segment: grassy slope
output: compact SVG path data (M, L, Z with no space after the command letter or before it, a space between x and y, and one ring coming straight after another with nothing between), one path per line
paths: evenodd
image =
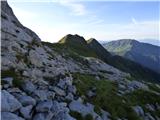
M112 119L121 118L127 118L130 120L141 120L141 118L137 117L131 106L140 105L143 107L144 107L144 105L148 103L152 104L156 103L160 103L160 96L157 95L151 92L142 90L136 90L135 92L122 96L118 96L117 93L117 84L113 82L103 79L97 81L94 76L82 74L77 74L79 73L75 74L74 75L74 84L76 85L79 95L84 95L86 96L87 91L94 87L96 87L96 96L91 98L86 97L84 101L88 101L94 104L95 106L95 111L100 114L100 112L99 108L101 108L105 110L110 112L112 116ZM159 115L159 111L153 112L152 116Z

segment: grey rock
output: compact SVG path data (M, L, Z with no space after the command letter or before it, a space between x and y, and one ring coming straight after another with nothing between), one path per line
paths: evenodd
M51 120L54 114L50 111L46 113L38 113L34 116L33 120Z
M2 102L1 107L1 111L6 112L13 112L17 110L22 107L21 103L12 95L6 91L4 90L2 90L1 95L2 100L1 98Z
M67 108L65 103L58 103L57 101L53 101L53 105L51 110L54 115L52 119L53 120L76 120L74 118L69 115L69 109Z
M6 90L10 93L18 93L22 94L22 91L18 88L9 88Z
M36 103L36 100L29 96L20 96L18 100L20 101L23 106L33 105L33 107Z
M43 59L39 52L38 52L34 50L30 50L29 54L29 58L32 64L38 67L42 67L43 66L43 62L42 59ZM40 59L41 59L41 60L40 61Z
M100 116L98 114L94 112L94 106L92 104L88 103L87 104L83 104L79 101L77 100L72 101L69 105L69 107L71 111L75 111L80 113L83 115L81 116L86 116L88 114L92 115L94 119L96 118L100 119Z
M125 90L126 88L126 86L122 84L119 84L118 87L120 90Z
M76 119L70 116L67 112L61 111L55 116L53 116L52 120L76 120Z
M65 80L61 79L60 79L58 84L56 85L62 89L66 89L66 84Z
M9 85L10 86L14 85L13 84L13 78L11 77L5 77L7 78L3 78L2 81L4 83Z
M54 90L57 95L61 96L65 96L66 95L65 91L58 87L54 87Z
M69 110L62 104L56 101L53 101L53 104L51 110L54 114L55 115L56 115L61 111L63 111L68 112Z
M102 118L102 120L109 120L110 113L107 112L103 110L101 110Z
M40 101L36 107L36 111L39 112L47 112L51 110L53 103L52 105L52 101L42 101L41 103Z
M34 92L34 96L35 94L38 98L39 99L43 101L43 100L47 100L47 93L46 95L47 91L45 90L35 90Z
M100 80L100 77L98 76L95 77L96 80Z
M24 119L20 117L15 114L8 112L1 112L1 120L24 120Z
M46 117L46 113L38 113L34 116L33 120L47 120Z
M74 97L72 93L68 93L68 94L65 98L65 99L70 101L74 100Z
M145 107L151 111L155 111L155 109L154 105L147 104Z
M87 92L87 96L90 97L96 96L96 93L90 90Z
M3 87L5 89L9 88L10 85L8 84L4 84Z
M68 88L68 92L70 92L74 94L76 94L76 87L71 85L69 85Z
M45 94L47 94L47 98L50 99L54 99L55 95L56 94L52 91L49 91Z
M149 113L144 114L146 115L145 118L145 120L157 120Z
M141 89L148 90L148 87L144 84L138 81L130 81L132 82L128 83L128 89L132 91L136 89Z
M144 112L142 108L143 107L138 106L134 106L133 109L137 114L139 116L144 116Z
M23 85L22 86L23 90L26 92L31 93L36 90L36 88L34 84L30 81L25 81Z
M28 105L30 106L22 107L20 110L20 112L25 119L31 119L32 115L31 111L32 111L33 106L32 105Z

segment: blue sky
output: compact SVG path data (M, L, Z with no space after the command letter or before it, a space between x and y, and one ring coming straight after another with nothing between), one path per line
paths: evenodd
M86 40L92 37L96 38L98 40L112 40L125 38L138 39L143 39L147 38L154 39L159 39L159 30L158 26L160 22L159 17L159 9L160 3L156 2L127 2L96 1L92 1L60 0L50 0L41 2L35 1L37 2L17 2L9 0L9 4L12 8L15 14L23 25L24 25L36 32L40 37L44 41L55 42L57 41L67 34L78 34L85 37Z

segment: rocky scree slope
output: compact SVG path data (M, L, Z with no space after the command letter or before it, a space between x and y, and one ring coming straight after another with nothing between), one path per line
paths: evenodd
M129 39L124 39L120 40L112 41L108 43L103 45L106 49L114 54L119 55L136 62L153 70L156 72L159 72L160 70L160 63L159 65L160 59L160 47L158 46L153 45L146 43L142 43L135 40ZM144 60L145 58L145 62Z
M131 74L123 72L111 66L96 58L81 56L77 54L73 54L71 50L67 53L60 51L61 47L58 45L42 42L36 34L29 29L23 26L17 19L13 13L12 9L8 6L7 2L2 1L1 4L2 8L1 15L1 33L2 37L1 48L1 86L1 99L2 103L1 110L1 119L4 120L77 120L107 120L111 119L115 120L126 119L130 120L132 119L136 120L143 119L149 120L150 119L159 119L160 103L160 94L159 96L160 86L157 84L142 82L138 82L138 80L131 80Z

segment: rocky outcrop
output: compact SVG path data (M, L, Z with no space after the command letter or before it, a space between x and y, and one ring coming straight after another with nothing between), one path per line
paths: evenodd
M21 103L12 95L5 90L2 90L1 94L2 92L2 96L0 97L2 97L1 101L2 99L2 104L1 108L3 112L13 112L17 110L22 107Z

